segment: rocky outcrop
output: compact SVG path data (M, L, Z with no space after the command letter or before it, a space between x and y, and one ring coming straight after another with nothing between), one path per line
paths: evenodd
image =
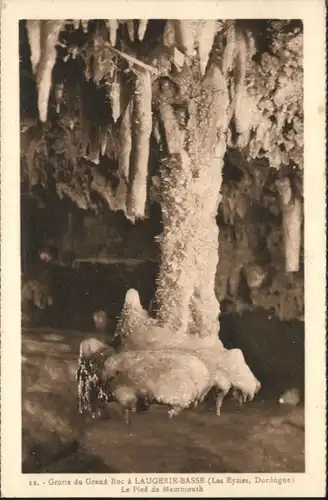
M38 334L23 332L22 338L22 472L36 472L42 467L63 456L67 456L77 449L82 427L79 419L75 375L78 352L78 345L82 338L72 334L63 336L51 333Z

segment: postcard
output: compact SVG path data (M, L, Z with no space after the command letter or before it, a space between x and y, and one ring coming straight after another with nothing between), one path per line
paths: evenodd
M326 480L325 277L325 2L321 0L120 1L4 0L1 5L1 489L4 497L49 498L94 497L324 497Z

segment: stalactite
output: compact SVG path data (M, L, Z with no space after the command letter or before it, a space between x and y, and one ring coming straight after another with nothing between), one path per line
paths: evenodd
M217 24L215 20L207 20L199 23L198 30L198 51L200 59L200 69L203 76L205 75L206 70L209 57L213 44L217 29Z
M30 57L32 68L32 73L36 74L37 67L40 60L41 54L41 20L27 20L26 25L30 50L31 54Z
M301 201L293 195L290 180L287 178L283 178L276 182L280 198L283 226L284 245L285 255L285 268L286 272L295 272L299 270L301 239L302 208Z
M106 20L106 25L109 32L109 36L110 42L113 47L116 45L117 35L118 25L118 21L116 20Z
M118 158L119 172L122 177L128 182L129 178L130 164L130 158L132 146L131 127L131 103L129 103L126 108L123 114L120 126L119 135L119 145Z
M63 21L41 21L41 53L39 63L37 67L38 106L40 119L41 122L46 122L48 113L48 104L52 82L52 71L56 61L57 54L56 45L60 31L63 25Z
M127 206L129 214L136 217L144 217L147 195L148 164L150 145L149 143L152 130L152 101L151 76L149 71L139 68L136 72L137 77L136 82L136 86L133 97L132 120L134 124L132 138L132 160L130 168L129 189L128 205Z

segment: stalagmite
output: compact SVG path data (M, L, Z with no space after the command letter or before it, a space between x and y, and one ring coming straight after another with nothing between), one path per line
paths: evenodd
M186 152L182 150L180 158L172 157L167 164L167 170L162 174L167 178L163 181L162 192L163 196L162 207L164 230L159 239L161 248L162 262L157 284L156 297L159 305L158 319L164 324L177 331L177 336L187 331L189 322L189 303L193 292L195 276L193 257L193 238L194 234L192 221L194 210L192 202L192 175L190 158Z
M219 68L212 66L209 70L203 85L203 100L194 108L190 104L189 109L190 115L188 125L189 141L187 151L182 147L181 136L172 117L167 110L162 116L165 131L167 146L170 156L167 162L167 169L162 170L162 190L163 196L162 207L164 230L160 238L162 261L158 281L156 296L159 305L159 320L180 332L188 331L199 336L217 339L219 325L218 318L220 309L214 290L214 282L218 257L218 230L215 217L220 200L221 172L226 145L227 111L229 102L226 81Z
M212 349L217 346L218 338L214 339L210 337L201 338L196 335L190 335L186 332L178 332L172 328L167 324L160 326L159 321L150 317L147 311L141 307L138 291L131 289L127 291L124 304L115 335L120 336L122 341L123 350L151 348L153 349L172 348L184 350L187 349L195 351L205 349ZM219 343L222 352L223 346Z
M276 181L278 191L280 200L280 204L282 212L282 217L284 241L285 261L285 268L286 272L297 272L299 269L300 258L301 236L302 210L301 201L293 195L290 180L286 177Z
M192 328L191 332L201 336L211 335L216 337L219 331L219 320L220 306L215 295L215 277L219 251L218 244L218 229L215 217L219 201L218 192L220 188L222 180L222 168L223 158L218 155L206 166L208 171L207 185L204 189L203 194L204 198L202 205L199 224L195 230L197 241L195 248L195 267L198 271L198 275L194 287L194 291L191 302L193 315Z

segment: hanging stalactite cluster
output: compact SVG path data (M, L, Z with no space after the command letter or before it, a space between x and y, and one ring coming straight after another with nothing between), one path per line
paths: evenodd
M184 65L184 54L175 47L175 40L180 39L180 49L184 50L188 43L188 23L175 21L172 29L173 37L168 34L170 27L168 22L164 35L164 44L167 48L166 55L151 55L151 66L135 57L134 43L143 41L147 28L148 20L112 20L91 22L80 20L52 21L30 20L26 22L32 71L36 76L38 97L37 101L39 121L48 125L55 110L57 117L55 130L48 126L45 133L29 142L25 157L31 186L46 184L45 164L48 158L55 157L49 170L54 171L57 193L61 196L68 196L82 209L96 209L91 192L97 193L112 210L123 210L131 220L146 216L149 149L150 136L152 131L152 83L155 76L169 73L172 64ZM216 28L216 22L201 23L194 37L198 36L203 69L205 68ZM102 157L109 157L114 163L114 179L110 179L92 165L100 165ZM93 112L96 96L107 108L107 113ZM92 164L91 168L80 168L82 157ZM80 78L69 77L75 71ZM208 26L212 35L207 41ZM54 67L57 59L58 65L57 75ZM50 141L55 134L55 141Z
M232 48L230 53L235 54L236 62L234 66L238 71L238 85L234 85L234 90L232 111L233 125L230 129L228 145L240 149L246 148L249 159L262 158L267 158L270 166L279 169L283 165L293 164L302 169L303 163L303 73L302 65L303 51L303 37L300 26L290 27L288 22L272 22L269 29L272 34L272 40L267 51L254 57L256 48L254 41L247 31L242 32L235 28L235 34L230 36Z
M128 38L142 40L148 22L139 22L137 29L133 21L75 22L26 21L31 54L32 71L36 74L38 98L38 111L40 123L47 123L42 135L29 142L25 153L30 186L46 183L45 166L50 161L49 167L56 181L56 189L59 196L68 196L82 209L97 209L91 193L97 193L112 210L123 210L130 219L145 216L147 189L149 142L152 127L151 100L151 77L157 70L132 56L115 48L118 29L127 30ZM96 168L104 157L114 162L113 168L104 173ZM56 57L59 61L57 75L53 72ZM55 112L55 125L52 119L51 110ZM73 43L75 33L80 33L75 38L80 44ZM104 106L108 108L100 110Z
M302 188L299 182L303 153L302 75L302 33L300 27L284 21L267 23L267 34L270 40L263 51L258 50L258 35L252 24L229 21L193 21L171 20L165 22L161 34L151 37L151 20L119 20L88 21L83 20L50 21L28 20L26 26L30 50L31 69L36 78L38 115L43 127L23 121L21 149L25 178L31 189L40 186L54 189L60 197L68 197L82 210L98 210L104 202L111 210L122 210L131 221L147 216L149 200L160 200L165 192L164 172L167 153L180 154L183 149L185 161L193 165L193 151L198 155L199 144L205 145L209 127L186 136L183 132L185 126L192 130L188 106L199 106L199 118L208 114L201 95L196 95L209 67L217 64L229 92L229 110L223 113L228 127L227 146L242 152L252 170L253 160L264 159L262 172L257 179L258 168L248 181L246 169L242 184L223 193L222 205L224 216L232 221L246 210L245 188L259 192L263 178L270 167L280 170L277 191L286 193L279 197L285 235L286 270L295 271L299 266L300 231L302 214ZM294 237L299 240L292 252L289 240ZM289 237L292 220L296 223L294 236ZM168 122L171 127L170 138L165 127ZM182 144L184 140L188 150L187 158ZM200 85L190 85L191 79L194 84L198 78ZM163 167L153 167L154 161Z
M238 312L259 307L272 311L282 320L289 320L293 318L302 318L304 314L303 239L299 238L300 248L290 256L290 263L295 256L300 259L300 272L285 275L285 262L284 233L278 186L292 185L295 199L300 200L302 196L301 170L282 168L279 172L273 168L269 168L266 159L250 160L233 150L228 150L226 157L222 190L222 199L218 216L220 248L220 256L216 279L216 293L220 302L225 301L224 310Z
M270 39L264 52L257 52L253 37L247 26L242 28L233 22L230 26L227 37L225 65L230 82L229 69L233 68L233 85L230 84L231 103L230 112L231 120L228 132L228 146L230 150L235 149L242 153L243 162L239 157L239 166L243 173L241 182L230 186L224 185L222 209L225 220L231 224L237 219L243 219L247 211L247 198L261 204L266 209L271 204L272 210L280 212L282 216L283 243L285 251L285 271L290 272L299 271L303 212L302 170L303 166L303 109L302 30L300 24L281 21L268 24ZM270 196L261 196L266 180L270 176L275 178L275 186L272 187ZM270 169L276 172L275 176Z

